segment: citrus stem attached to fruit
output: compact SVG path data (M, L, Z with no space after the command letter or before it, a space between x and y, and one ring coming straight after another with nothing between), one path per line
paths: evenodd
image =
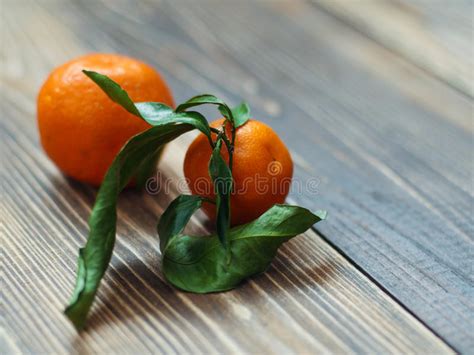
M86 75L91 79L115 102L152 127L132 137L122 148L107 171L97 196L89 221L89 235L85 247L80 249L76 285L70 303L64 312L78 329L83 328L101 280L109 264L114 246L117 216L116 207L119 193L140 171L141 167L154 160L164 145L182 134L197 128L201 133L188 149L183 167L193 195L181 195L172 201L161 217L157 226L162 256L162 271L167 280L179 289L199 293L217 292L232 289L247 278L266 270L281 244L302 233L327 215L324 211L312 212L304 208L282 204L289 190L289 185L282 185L278 191L259 192L255 183L250 182L244 191L246 180L260 174L264 177L274 177L279 183L286 178L291 179L293 167L288 150L270 127L250 118L248 105L243 103L232 109L220 99L208 94L196 96L178 106L175 110L163 103L150 102L134 103L123 89L111 79L102 74L86 71ZM215 234L204 236L189 236L182 234L193 213L202 207L215 221ZM203 114L188 109L205 104L216 105L224 118L209 125ZM200 193L194 183L200 177L213 189ZM278 169L270 169L271 164L277 164Z

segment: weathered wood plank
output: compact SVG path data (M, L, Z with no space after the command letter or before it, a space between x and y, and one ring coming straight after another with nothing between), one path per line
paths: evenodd
M7 90L2 108L8 120L2 119L2 149L7 157L3 177L5 192L3 204L5 266L3 296L5 304L6 340L22 352L132 352L162 351L167 353L226 352L300 352L317 351L354 352L368 351L415 352L423 348L438 352L451 352L439 339L375 286L312 231L284 246L269 271L231 292L209 295L195 295L176 291L164 281L159 269L158 241L155 235L156 218L173 196L162 194L155 196L128 191L123 194L117 245L112 264L102 285L88 331L78 336L61 312L71 290L74 279L77 248L84 243L87 232L86 222L94 193L92 189L61 177L39 148L35 127L29 124L34 119L33 91ZM160 170L178 184L180 165L190 136L169 146ZM196 217L193 228L195 233L203 228ZM12 347L4 346L3 350L6 354Z
M377 72L368 80L369 88L351 101L348 97L358 88L329 85L337 74L353 85L356 78L367 72L363 55L348 57L356 62L346 69L348 54L340 47L321 57L315 55L314 34L308 35L308 21L321 20L319 27L331 29L340 39L366 46L375 53L376 62L384 63L389 55L339 27L330 19L307 8L284 5L298 15L294 20L270 8L240 4L216 5L212 17L189 4L177 8L172 4L123 3L71 3L47 1L38 2L13 1L10 8L22 15L2 19L2 36L8 48L2 68L2 141L7 159L2 174L5 190L2 212L5 223L5 310L7 349L62 352L74 349L83 352L113 351L214 352L235 351L260 352L356 351L391 352L450 351L442 343L342 258L317 235L309 232L284 247L269 272L229 293L203 296L180 293L168 286L160 276L155 229L156 218L170 196L150 196L127 192L121 201L118 249L102 288L89 331L78 338L60 313L73 284L77 248L84 243L87 218L95 191L61 177L39 148L34 118L34 99L39 85L53 65L90 50L118 51L144 58L165 73L180 100L206 90L237 100L241 96L249 97L257 117L273 117L271 123L291 146L297 166L297 178L306 181L313 175L321 179L319 198L294 194L292 198L314 207L330 207L333 213L323 232L346 251L391 291L408 286L403 298L412 297L419 317L419 303L437 299L423 289L433 282L418 275L425 266L408 259L397 265L404 250L387 246L389 238L406 239L397 229L386 232L379 220L367 219L374 211L388 213L386 193L403 206L411 206L414 198L379 171L379 166L367 166L367 158L373 158L373 145L390 126L401 128L386 112L379 126L371 129L366 127L377 113L353 103L381 87L388 96L380 105L395 99L408 107L412 117L415 106L426 121L433 118L432 91L447 99L443 107L452 114L436 116L435 133L444 128L455 137L468 125L459 113L470 112L465 100L425 78L413 80L424 90L415 101L412 89L405 84L385 83L386 78ZM455 169L446 172L455 183L468 192L465 169L453 161ZM162 170L177 175L177 156L185 146L177 144ZM428 233L445 221L432 221L432 210L416 200L412 211L420 211L431 224ZM353 104L357 115L347 128L340 123ZM457 278L448 294L456 296L445 304L450 312L457 298ZM406 129L389 146L399 148L409 135ZM443 310L436 331L452 325ZM423 158L428 141L422 139L422 150L413 152L413 145L405 155L418 154ZM354 146L355 138L369 139L367 147ZM413 280L398 271L406 266L412 268ZM466 331L451 341L461 348ZM275 32L285 43L276 45L269 32ZM448 161L444 156L440 166L435 166L434 178ZM388 163L394 164L393 151L388 149ZM338 126L322 127L337 117ZM404 72L401 63L393 66L391 70ZM430 304L424 309L433 312L439 305ZM364 188L368 180L375 183L372 190ZM368 209L361 212L354 199ZM443 201L444 196L435 195L433 201ZM399 218L403 210L399 205L395 212ZM408 243L407 251L412 252L417 248ZM314 91L322 98L315 104ZM463 137L453 150L465 144ZM448 212L459 214L462 206ZM348 146L341 144L341 138L348 139ZM301 39L299 50L293 39ZM436 274L435 282L446 282ZM450 269L442 265L441 274ZM439 247L439 240L429 247ZM201 228L196 217L195 228ZM442 228L435 237L447 231ZM308 156L308 143L313 151Z
M458 90L472 97L474 96L474 66L472 60L474 54L473 41L474 28L473 21L474 6L472 1L456 0L434 0L430 1L420 0L392 0L388 1L372 0L315 0L314 3L352 26L384 46L408 59L416 65L432 74Z
M144 58L166 72L181 100L199 92L216 92L237 102L242 97L249 98L256 117L270 122L288 143L299 166L295 177L305 185L314 175L320 179L319 195L293 193L292 198L302 204L318 208L324 205L332 212L330 221L320 227L320 231L426 323L462 350L473 346L469 328L464 327L474 316L472 304L472 212L471 158L472 144L472 101L447 87L421 70L305 3L293 2L259 2L254 4L231 2L207 3L203 6L190 2L185 4L165 3L160 7L144 3L139 7L116 6L111 1L92 7L88 3L60 9L62 16L82 14L74 23L73 32L95 50L116 50Z
M87 230L86 222L94 194L92 189L61 177L39 148L34 116L34 101L37 88L47 71L61 56L82 51L62 24L30 2L23 10L24 22L16 29L9 20L6 36L11 51L4 69L5 79L2 83L2 150L6 157L2 178L5 194L2 204L2 218L5 222L4 245L5 254L4 285L2 296L5 306L4 316L7 327L2 346L2 352L70 352L140 352L157 351L181 353L239 351L291 352L324 351L415 351L421 347L438 352L450 351L422 325L381 292L314 233L309 233L284 247L269 272L231 292L205 296L178 292L164 282L159 271L158 241L154 234L156 217L171 197L162 194L157 197L126 192L122 201L117 251L98 298L90 329L79 337L60 312L69 295L74 278L77 248L83 243ZM161 168L171 176L178 174L185 144L175 143ZM42 55L34 61L24 60L33 52L25 44L30 40L40 48L46 47L50 57ZM61 36L56 42L49 42L51 28ZM49 30L35 25L47 20ZM25 32L18 29L26 27L35 31Z

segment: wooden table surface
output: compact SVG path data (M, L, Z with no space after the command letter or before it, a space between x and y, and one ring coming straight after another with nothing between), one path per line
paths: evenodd
M398 0L236 1L41 0L1 0L1 27L2 257L2 353L63 353L68 352L131 353L152 352L175 353L316 353L323 352L427 353L474 352L473 232L473 2L460 0ZM117 242L112 262L102 283L86 332L77 334L62 312L73 288L78 248L86 242L88 216L97 190L63 177L41 150L36 125L35 99L39 88L52 68L73 57L93 51L122 53L143 59L158 68L172 87L177 103L203 91L216 94L235 104L244 99L250 103L254 117L269 123L287 143L295 163L295 183L311 188L293 190L288 200L313 209L328 209L329 219L283 246L269 270L230 292L200 296L178 291L163 280L155 221L174 195L127 191L121 196ZM182 158L192 133L169 145L159 170L176 181L182 174ZM193 231L205 229L202 213L192 220Z

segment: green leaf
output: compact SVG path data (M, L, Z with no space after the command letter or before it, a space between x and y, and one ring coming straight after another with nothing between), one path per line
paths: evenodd
M202 94L204 95L199 95L192 98L181 104L176 108L176 112L183 112L189 108L206 104L210 104L217 105L220 112L229 120L233 123L233 118L232 111L225 102L217 98L216 96L208 94Z
M220 152L222 144L222 139L218 139L215 147L212 153L209 163L209 174L212 180L216 197L216 208L217 212L216 219L216 228L218 237L224 248L228 250L228 231L230 227L230 195L232 188L233 181L232 180L232 174L228 166L222 157Z
M228 121L233 122L233 115L232 111L227 105L223 106L222 105L218 107L219 112L225 117Z
M158 126L153 127L131 138L115 158L106 175L99 190L89 221L90 230L86 246L80 250L76 286L71 301L65 312L76 328L81 329L84 325L87 314L91 306L101 280L109 264L115 240L116 222L117 217L116 206L119 193L126 185L145 161L165 144L182 134L195 128L196 126L187 122L171 122Z
M206 104L211 104L221 106L227 106L225 102L219 99L215 96L210 94L201 94L203 95L198 95L191 98L185 102L181 104L176 108L176 112L182 112L188 109L189 108Z
M265 271L275 256L278 249L282 244L295 236L304 232L314 224L326 217L326 213L322 211L313 213L302 207L286 205L275 205L256 220L247 224L232 228L229 233L229 240L232 256L230 264L228 264L227 253L220 245L218 235L193 237L179 234L169 239L168 244L163 255L163 272L168 281L177 287L186 291L201 293L224 291L235 287L244 280L251 276Z
M111 100L120 105L124 108L129 112L141 118L142 118L134 103L130 98L126 91L121 88L121 86L107 76L93 71L83 70L83 73L96 83L108 96Z
M143 119L151 125L155 126L177 121L184 122L188 119L199 130L210 138L210 131L208 123L204 116L197 112L191 112L175 113L172 108L164 104L152 102L133 103L126 91L122 89L120 85L105 75L93 71L83 70L84 73L92 80L116 103L120 105L129 112ZM203 95L206 96L213 96L211 95Z
M156 152L149 155L140 165L135 176L137 188L141 189L145 188L148 180L153 174L156 170L157 166L162 154L164 147L159 147Z
M208 140L212 141L210 128L205 117L199 113L191 111L189 112L178 113L174 112L172 108L162 103L148 102L144 102L142 103L136 103L135 105L143 119L153 126L161 125L178 122L183 123L187 123L192 125L207 136ZM154 171L161 155L161 149L149 157L142 165L137 174L137 184L139 188L143 188L147 180Z
M210 139L211 133L208 122L204 116L198 112L191 111L183 112L176 112L170 107L162 103L148 102L134 104L142 116L147 122L153 126L177 121L192 124Z
M247 122L250 116L250 109L247 103L243 102L241 104L231 109L232 113L235 127L237 128L241 126Z
M193 112L175 113L172 108L164 104L152 102L133 103L126 91L122 89L120 85L105 75L93 71L83 70L84 74L96 83L112 100L120 105L129 112L141 118L153 126L155 126L178 122L191 124L207 136L211 142L211 132L207 121L204 116L197 112ZM141 189L155 169L161 155L161 149L147 158L137 172L137 186Z
M195 195L180 195L171 202L161 217L157 227L158 232L160 239L160 250L164 253L170 239L175 236L181 233L191 217L201 206L204 199L202 197Z

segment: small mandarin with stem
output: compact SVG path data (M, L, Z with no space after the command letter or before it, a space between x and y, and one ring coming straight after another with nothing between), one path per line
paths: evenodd
M235 132L235 141L233 153L232 171L234 186L230 201L231 207L231 225L237 225L246 223L255 219L275 204L283 203L289 191L293 172L293 164L289 151L275 132L267 125L254 119L250 119L243 125L237 128ZM191 191L194 194L213 199L214 195L212 184L208 171L208 162L213 150L204 134L200 134L189 147L185 156L184 165L184 173ZM211 218L215 218L215 205L204 202L203 209ZM226 120L219 119L209 125L214 128L221 128ZM221 154L227 163L229 160L229 154L224 144L221 149ZM225 128L226 135L230 140L231 134L231 126L227 124Z

